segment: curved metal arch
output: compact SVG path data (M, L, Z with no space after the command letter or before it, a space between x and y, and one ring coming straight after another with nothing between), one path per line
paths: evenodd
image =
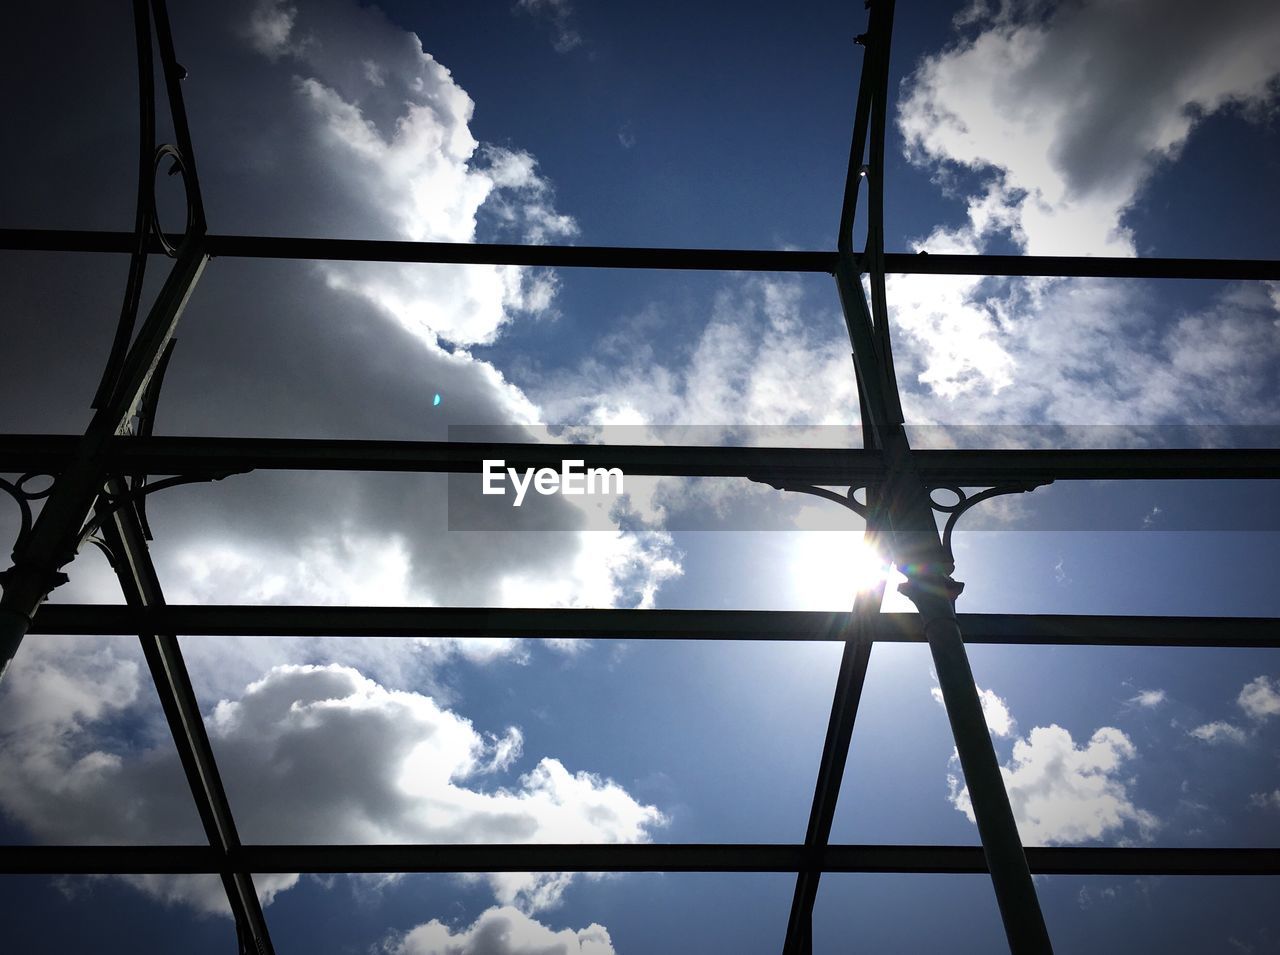
M133 0L135 46L138 68L139 104L138 167L134 226L129 271L117 326L103 374L90 407L100 409L109 404L117 388L137 320L149 252L155 240L164 254L173 259L192 237L205 231L205 219L185 112L179 84L187 72L175 59L165 4L154 5L147 0ZM184 231L175 245L160 227L156 200L155 177L165 159L172 160L168 175L182 174L186 208ZM156 143L156 104L152 31L153 17L159 43L161 64L177 143Z

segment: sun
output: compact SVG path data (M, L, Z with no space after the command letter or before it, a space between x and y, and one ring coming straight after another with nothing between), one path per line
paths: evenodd
M795 543L791 547L788 562L791 594L798 607L814 610L850 610L858 590L868 590L895 575L895 571L881 555L865 541L862 530L832 530L828 531L808 531L796 535Z

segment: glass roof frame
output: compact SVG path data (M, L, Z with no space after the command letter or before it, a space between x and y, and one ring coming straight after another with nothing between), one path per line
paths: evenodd
M208 839L204 846L0 846L0 871L8 873L216 873L226 888L242 952L275 952L253 882L253 872L759 871L797 874L783 955L810 953L813 904L822 872L990 873L1012 952L1052 951L1030 874L1280 874L1280 851L1262 848L1021 847L964 650L965 643L1280 647L1280 627L1269 619L956 614L950 531L966 508L994 494L1026 491L1058 479L1280 478L1280 449L917 451L906 440L894 371L885 275L894 273L1259 280L1280 280L1280 262L1252 260L904 254L884 250L883 175L892 0L871 0L849 162L835 250L796 251L466 244L210 234L181 89L185 71L178 62L164 0L133 0L141 120L136 228L132 233L0 228L0 249L128 254L131 263L119 325L84 435L0 435L0 470L23 476L0 484L23 511L12 567L0 574L0 666L7 667L26 633L138 633ZM805 840L802 844L466 845L242 845L178 643L178 635L474 636L837 641L844 647ZM211 257L491 264L562 267L827 273L835 279L851 341L866 447L855 449L715 448L158 437L150 432L175 326ZM589 466L620 467L637 474L739 477L825 498L855 510L905 573L918 614L880 613L882 590L860 594L852 612L167 606L147 546L146 495L177 484L219 479L257 469L481 472L482 460L499 457L518 467L557 464L569 448ZM977 817L982 846L835 845L828 840L871 647L884 640L929 642ZM61 570L87 541L105 550L120 580L127 606L44 604L49 593L67 578ZM183 234L166 234L159 226L152 180L163 165L182 175L188 208ZM152 308L138 325L143 276L151 255L174 260ZM159 59L176 142L156 143L155 58ZM864 185L867 193L867 243L854 250L853 224ZM958 501L943 506L931 495L953 489ZM938 535L934 510L948 514L945 534ZM53 479L38 491L27 486L38 475Z

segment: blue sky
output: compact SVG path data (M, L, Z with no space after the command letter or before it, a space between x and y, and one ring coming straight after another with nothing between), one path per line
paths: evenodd
M833 247L866 17L860 3L621 5L565 0L359 5L352 0L248 0L206 8L174 3L174 27L212 232L740 248ZM801 842L840 653L829 645L201 639L183 645L245 841L528 841ZM618 441L840 443L858 416L843 322L828 278L215 261L183 317L158 433L446 439L450 426L514 426L532 441L569 433ZM890 250L1276 258L1280 15L1266 2L1101 4L902 2L894 26L886 203ZM443 478L256 474L158 495L148 507L168 601L840 609L853 599L860 522L819 502L729 481L632 482L628 513L591 524L568 498L513 515L505 533L449 531ZM920 442L1226 443L1230 424L1274 442L1280 363L1280 290L1267 284L897 277L888 288L904 407ZM970 655L1028 844L1275 847L1280 840L1280 664L1274 654L1233 649L972 648ZM782 875L334 879L259 878L277 951L599 955L660 951L776 952L781 944L794 882ZM1277 616L1278 508L1261 482L1218 488L1172 483L1060 485L967 516L956 541L962 611ZM41 636L27 641L0 691L0 837L10 842L199 842L199 832L134 640ZM132 221L135 93L128 9L31 10L3 42L14 73L2 100L26 147L3 157L4 226L127 229ZM832 838L836 842L977 843L925 648L878 646L873 655ZM79 431L112 333L124 264L93 256L0 255L10 337L0 383L5 431ZM1280 951L1274 879L1050 878L1038 884L1058 951ZM179 879L6 879L8 923L24 951L230 950L233 933L216 885ZM824 877L815 916L816 949L999 951L1002 936L989 881L978 876ZM119 602L110 570L95 551L75 560L59 601ZM969 435L934 425L1002 425Z

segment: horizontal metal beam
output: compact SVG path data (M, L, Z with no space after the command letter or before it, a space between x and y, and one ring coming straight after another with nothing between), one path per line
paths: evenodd
M833 273L837 262L836 251L744 250L452 243L228 235L208 235L205 242L210 255L226 257L418 263L475 264L596 268ZM886 274L920 274L1228 280L1280 280L1280 262L1267 260L1198 258L1133 258L1127 257L978 255L887 253L884 258ZM132 233L68 230L0 229L0 249L19 251L125 253L132 251Z
M907 274L1048 277L1227 280L1274 280L1280 277L1280 261L1200 258L1155 258L1064 256L931 254L887 253L885 257L885 272L893 274Z
M834 486L880 479L884 474L882 453L869 449L549 444L501 442L432 442L308 439L121 436L110 440L105 463L110 469L127 474L167 474L261 470L320 470L458 473L480 473L485 460L503 459L510 467L558 467L564 459L582 459L588 467L619 467L628 475L717 476ZM913 450L915 466L927 483L975 486L1013 481L1087 480L1280 479L1280 449L1191 449L965 450ZM63 435L0 435L0 472L59 471L73 458L78 437Z
M227 857L206 846L0 846L0 873L36 875L71 874L172 874L219 873L224 865L255 872L360 873L458 873L548 871L581 872L800 872L975 874L987 872L981 846L873 845L691 844L547 844L539 845L243 845ZM1085 847L1033 847L1025 850L1032 872L1045 875L1280 875L1280 849Z
M851 638L854 615L846 612L698 610L433 608L389 607L172 605L147 608L122 606L45 603L36 615L31 634L134 634L140 632L176 633L186 636L489 637L737 641L846 641ZM969 644L1280 648L1280 621L1268 618L1075 615L958 614L959 623ZM878 642L923 642L917 613L882 613L866 622L866 638Z
M748 271L830 273L835 267L835 251L741 250L680 248L571 246L426 242L225 235L207 236L206 246L213 257L452 264L500 264L521 266L716 271ZM114 232L0 229L0 249L61 252L129 252L130 234Z
M1280 478L1280 449L1194 449L955 450L913 450L911 454L916 468L926 483L947 482L962 485L979 477L983 482L1000 483L1008 481L1242 479Z
M559 467L563 459L582 459L588 467L619 467L628 475L757 477L763 475L799 480L820 476L831 480L837 476L876 477L882 472L879 453L860 450L720 447L546 444L498 442L433 442L254 438L117 437L111 465L123 473L175 474L194 471L293 470L381 471L431 473L480 473L485 460L503 459L511 467ZM0 471L24 471L39 468L56 469L73 454L76 439L62 436L0 436ZM1280 476L1280 451L1276 454L1276 473Z

